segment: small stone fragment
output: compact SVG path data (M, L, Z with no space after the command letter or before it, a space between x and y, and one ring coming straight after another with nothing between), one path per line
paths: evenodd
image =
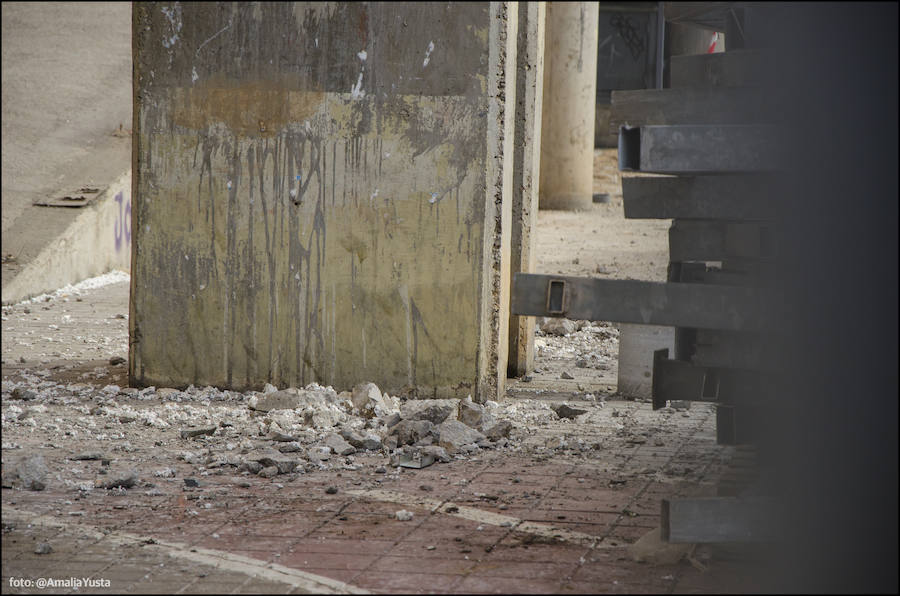
M575 408L571 407L566 404L561 404L552 408L559 418L573 419L578 416L587 412L587 410Z
M484 406L473 402L469 400L459 400L458 419L468 426L477 430L481 429L485 419L485 411Z
M194 488L199 487L199 483L196 479L192 478L184 478L184 486L190 488Z
M447 420L437 427L437 431L439 436L439 446L444 448L449 454L453 454L461 450L464 445L472 444L484 438L485 435L457 420Z
M415 443L432 434L435 428L433 423L427 420L404 420L390 429L390 436L395 436L397 441L398 445L406 445Z
M34 391L18 387L13 390L11 395L12 399L26 401L30 401L36 399L37 395Z
M563 371L560 376L561 379L566 379L570 380L575 378L574 377L566 371Z
M109 364L113 366L121 365L126 363L127 361L126 359L120 356L115 356L109 359Z
M440 424L446 420L456 418L458 404L458 400L452 399L427 399L423 400L409 400L401 406L400 414L405 421L426 420L436 425Z
M402 521L408 521L412 520L414 515L412 512L405 510L400 510L395 513L397 520Z
M193 438L201 436L213 435L218 426L211 426L211 427L192 429L185 429L181 431L181 438L185 439L188 438Z
M330 448L332 452L342 456L349 455L356 452L356 449L349 443L336 433L331 433L325 437L323 443Z
M564 318L546 318L540 326L541 330L545 333L555 335L562 336L570 334L576 331L576 327L575 322Z
M498 441L499 439L508 437L513 427L512 423L506 420L501 420L485 431L485 436L492 441Z
M18 476L22 481L24 488L35 491L40 491L46 489L46 477L49 472L43 457L39 455L27 457L20 461L17 467L17 472Z
M325 489L326 494L337 494L338 490L335 486L330 486Z
M78 454L68 459L75 461L95 461L103 459L102 453L97 452L84 452L86 453Z
M46 542L42 542L37 545L34 551L35 554L41 555L50 554L53 550L50 544Z
M278 473L278 468L275 466L269 466L263 468L258 472L258 476L265 478L271 478L275 477Z
M300 443L295 441L296 442L291 442L278 446L278 451L282 453L292 453L301 451L303 448Z
M111 479L106 482L99 485L99 488L110 489L119 488L123 488L127 489L135 486L137 482L137 473L133 470L127 470L114 475Z

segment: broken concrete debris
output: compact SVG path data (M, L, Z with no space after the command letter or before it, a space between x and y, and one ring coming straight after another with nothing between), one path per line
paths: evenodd
M22 485L26 490L41 491L47 487L46 479L49 473L47 466L44 459L41 455L36 455L23 458L16 467L16 474ZM15 479L13 479L11 484L15 485Z
M566 404L561 404L552 408L555 413L561 418L573 419L578 416L587 412L587 410L575 408L571 407Z

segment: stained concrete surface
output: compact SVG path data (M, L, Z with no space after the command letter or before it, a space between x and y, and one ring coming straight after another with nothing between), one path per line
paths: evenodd
M60 236L78 216L80 209L32 207L33 200L73 190L87 184L105 187L130 168L131 90L131 57L130 2L63 3L3 2L2 7L2 196L2 280L4 285L13 278L52 241ZM122 124L122 132L114 135Z

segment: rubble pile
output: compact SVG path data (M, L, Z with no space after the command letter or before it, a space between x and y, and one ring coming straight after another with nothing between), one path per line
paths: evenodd
M49 470L41 455L24 454L16 460L7 457L22 446L14 440L4 442L3 486L38 491L55 481L81 491L133 488L139 480L171 479L184 474L160 456L167 452L194 469L190 476L227 474L273 478L322 470L357 470L366 465L418 468L473 456L484 449L509 448L514 425L503 416L506 409L493 401L483 405L467 399L406 399L382 393L374 383L363 383L346 393L313 383L305 387L280 389L268 384L263 391L242 393L209 387L184 389L99 387L83 383L59 383L46 379L45 371L25 372L20 381L4 380L2 390L2 425L5 437L41 437L44 447L65 449L66 444L77 445L55 470ZM101 461L101 467L90 480L85 478L90 462ZM122 460L120 469L108 463Z

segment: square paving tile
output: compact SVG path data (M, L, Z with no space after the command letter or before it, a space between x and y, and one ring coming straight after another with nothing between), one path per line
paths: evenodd
M362 574L354 580L353 584L358 587L377 592L396 593L441 593L453 590L454 584L459 581L460 577L455 575L445 575L426 573L410 573L400 574L392 572L379 572L373 571Z

